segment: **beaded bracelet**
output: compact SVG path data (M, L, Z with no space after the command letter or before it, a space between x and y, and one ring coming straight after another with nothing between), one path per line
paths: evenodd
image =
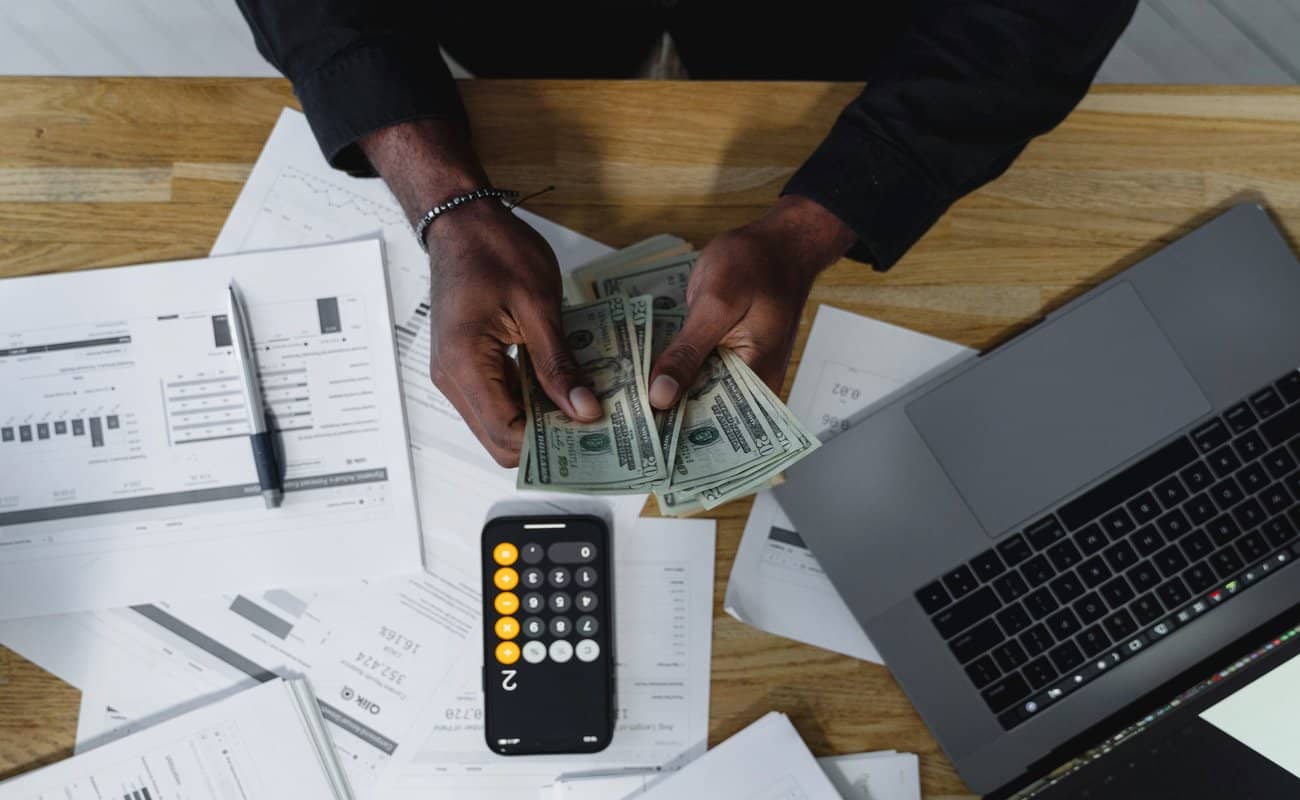
M415 227L415 234L420 245L425 253L429 252L425 236L430 225L440 216L473 200L487 198L495 198L505 201L514 200L520 196L518 191L490 188L480 188L468 193L453 197L429 210L418 222Z

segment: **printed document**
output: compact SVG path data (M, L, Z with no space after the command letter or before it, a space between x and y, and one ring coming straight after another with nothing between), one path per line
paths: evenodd
M789 398L788 408L825 442L844 431L894 392L934 371L945 369L974 354L971 349L824 305L818 309ZM770 491L756 496L729 579L725 602L727 613L761 630L880 664L881 658Z
M350 800L352 795L305 682L277 680L57 763L0 783L0 796L14 800L152 800L280 800L287 798Z
M0 292L0 383L7 393L0 414L0 619L130 605L165 597L292 585L320 585L420 569L420 534L392 335L392 320L379 240L371 239L307 249L8 279ZM258 369L273 432L282 450L285 496L283 506L268 510L263 503L248 434L251 409L247 408L226 315L228 282L236 278L248 304Z

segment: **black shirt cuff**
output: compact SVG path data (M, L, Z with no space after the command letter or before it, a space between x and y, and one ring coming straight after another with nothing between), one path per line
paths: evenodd
M841 117L826 138L784 187L782 194L794 194L813 200L837 216L856 233L858 241L847 254L850 258L871 264L878 271L889 270L951 205L926 174L911 158L884 139Z
M397 123L426 118L450 119L468 125L466 113L455 83L436 46L427 41L413 42L385 38L356 46L341 53L296 84L295 90L323 153L332 166L355 176L372 177L377 173L356 143L365 135Z

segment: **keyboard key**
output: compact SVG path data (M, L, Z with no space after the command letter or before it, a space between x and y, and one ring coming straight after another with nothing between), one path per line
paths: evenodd
M1143 492L1127 504L1126 509L1138 525L1144 525L1156 517L1161 512L1161 507L1157 502L1154 495L1150 492ZM1176 476L1172 480L1177 481Z
M994 581L993 586L1004 603L1009 603L1022 596L1029 591L1028 585L1018 572L1012 571L1001 576Z
M1177 476L1173 476L1155 486L1155 493L1160 502L1165 509L1172 508L1182 503L1189 497L1190 493Z
M1272 481L1265 468L1259 462L1248 465L1236 474L1235 478L1246 495L1253 495L1261 491Z
M1183 508L1193 524L1202 526L1217 514L1218 510L1206 492L1197 495L1187 502Z
M1054 644L1054 640L1043 624L1037 624L1028 629L1020 635L1019 640L1028 654L1034 656L1044 652Z
M1261 504L1254 498L1248 498L1237 506L1232 512L1232 516L1241 528L1245 530L1251 530L1264 522L1268 515Z
M1056 543L1048 549L1047 554L1049 559L1058 572L1068 570L1082 560L1082 555L1073 541L1066 539Z
M1031 690L1027 682L1017 672L1003 678L984 689L981 694L991 711L997 713L1009 707L1030 694Z
M1078 573L1087 586L1091 588L1095 587L1110 577L1112 573L1101 556L1095 556L1082 562L1078 569Z
M1191 526L1187 518L1180 509L1174 509L1158 519L1156 525L1167 540L1173 541L1191 531Z
M1132 545L1126 541L1118 541L1102 553L1108 564L1114 572L1121 572L1126 570L1138 561L1138 557Z
M1026 608L1035 620L1041 620L1059 607L1058 602L1048 589L1044 587L1029 594L1023 601Z
M1132 635L1137 629L1137 625L1127 610L1121 609L1106 618L1102 623L1113 640L1122 640Z
M1095 625L1086 629L1076 637L1076 641L1080 646L1086 656L1090 658L1097 655L1109 647L1111 640L1101 625Z
M947 639L998 611L1000 604L990 587L983 587L959 602L940 611L932 620L940 635Z
M1243 569L1246 565L1233 547L1227 547L1216 552L1210 557L1210 562L1220 580L1227 580Z
M1266 387L1250 396L1249 403L1260 418L1267 418L1281 411L1285 406L1285 402L1279 394L1271 387Z
M1209 492L1221 510L1229 510L1244 498L1244 494L1232 477L1227 477L1215 485Z
M1300 500L1300 471L1284 478L1282 482L1292 496ZM1300 453L1300 440L1296 440L1297 452Z
M987 619L951 640L949 644L951 650L959 662L966 663L1002 642L1004 638L1002 632L993 619Z
M1292 371L1276 382L1275 386L1284 399L1288 403L1295 403L1300 402L1300 371Z
M1280 483L1275 483L1258 496L1269 516L1281 513L1291 506L1294 502L1286 488Z
M1254 562L1266 556L1271 549L1261 529L1250 533L1243 537L1235 545L1245 561Z
M1156 591L1166 609L1171 611L1189 600L1190 594L1185 585L1179 577L1173 577L1160 586Z
M1279 547L1296 537L1296 529L1285 517L1279 516L1266 523L1262 529L1270 544L1274 547Z
M1002 671L1009 673L1019 668L1029 657L1019 642L1013 639L1005 642L994 649L992 656Z
M1113 541L1123 538L1137 528L1133 519L1122 506L1106 514L1101 519L1101 525Z
M1138 530L1129 540L1140 556L1146 557L1151 555L1165 543L1163 538L1153 525L1148 525Z
M1262 462L1273 478L1280 479L1297 468L1297 462L1285 448L1279 447L1266 455Z
M1032 588L1036 587L1053 577L1056 573L1044 555L1040 554L1035 556L1021 566L1021 573Z
M968 664L965 669L968 676L977 689L983 688L999 677L1001 673L991 656L984 656Z
M1202 453L1207 453L1228 442L1231 437L1231 433L1221 420L1216 418L1192 431L1191 436L1198 450Z
M1207 533L1203 530L1199 530L1182 540L1181 546L1190 563L1206 556L1215 549L1215 545L1211 541Z
M1073 539L1084 555L1094 554L1106 546L1110 542L1098 524L1092 523L1074 534Z
M1069 530L1074 531L1194 461L1196 457L1196 449L1186 437L1180 437L1159 450L1149 455L1065 505L1058 512L1059 516Z
M1300 435L1300 403L1289 407L1284 411L1267 420L1259 429L1270 446L1275 447L1295 437Z
M1242 531L1233 518L1226 513L1212 520L1205 528L1215 545L1222 546L1240 536Z
M1193 593L1200 593L1206 591L1218 582L1212 568L1205 561L1193 565L1184 572L1182 576L1187 585Z
M1049 652L1049 657L1056 669L1061 673L1067 673L1082 664L1084 660L1084 655L1076 644L1072 641L1065 641Z
M1098 593L1092 592L1082 597L1073 605L1073 609L1083 624L1087 625L1100 619L1108 610Z
M1150 625L1163 614L1164 610L1160 602L1153 593L1148 593L1137 598L1129 608L1140 626Z
M1180 476L1184 484L1194 493L1209 488L1214 481L1213 473L1205 463L1198 461L1180 472Z
M1263 439L1257 431L1250 431L1236 438L1232 443L1232 447L1243 463L1249 463L1265 455L1268 448Z
M1063 537L1065 532L1063 528L1055 517L1047 517L1036 522L1025 529L1024 534L1029 543L1037 550L1042 550L1049 546Z
M1258 418L1247 404L1243 402L1236 405L1226 411L1223 416L1229 427L1235 435L1253 427L1258 424Z
M1161 579L1158 571L1151 562L1141 562L1132 568L1127 574L1128 579L1137 592L1145 592L1155 587Z
M996 618L1004 633L1009 636L1014 636L1031 625L1031 618L1020 602L998 611Z
M1102 585L1098 591L1112 609L1122 608L1136 595L1124 576L1120 575Z
M1074 613L1068 608L1063 608L1048 617L1046 621L1048 628L1058 640L1062 641L1071 637L1080 630L1082 626Z
M1085 589L1080 579L1071 571L1063 574L1052 580L1049 585L1053 593L1062 604L1068 604L1083 594Z
M960 598L968 594L979 586L979 582L967 566L963 565L943 575L942 580L944 585L954 598Z
M989 582L1005 571L1006 567L994 549L989 549L972 559L970 563L977 577L984 582Z
M1188 563L1181 551L1176 545L1171 544L1156 554L1152 560L1165 578L1178 574Z
M1006 538L997 544L996 548L1004 561L1009 566L1014 566L1032 555L1032 549L1021 534L1015 534Z
M1040 689L1053 681L1059 674L1048 658L1041 657L1027 663L1022 671L1034 689Z
M1211 469L1216 477L1221 479L1233 473L1241 467L1242 463L1230 446L1226 445L1214 451L1207 456L1207 460Z

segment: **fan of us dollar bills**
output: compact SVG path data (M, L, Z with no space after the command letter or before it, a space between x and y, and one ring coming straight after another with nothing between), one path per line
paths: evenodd
M697 254L682 240L662 234L582 266L570 276L566 295L573 303L562 310L562 324L568 346L590 380L605 412L597 423L577 423L558 409L540 388L525 349L520 360L526 412L526 428L517 481L519 488L598 494L654 493L663 514L681 517L710 509L774 484L784 470L819 446L819 442L737 355L721 347L712 353L676 407L662 412L650 408L647 379L653 364L683 325L686 315L686 287Z

